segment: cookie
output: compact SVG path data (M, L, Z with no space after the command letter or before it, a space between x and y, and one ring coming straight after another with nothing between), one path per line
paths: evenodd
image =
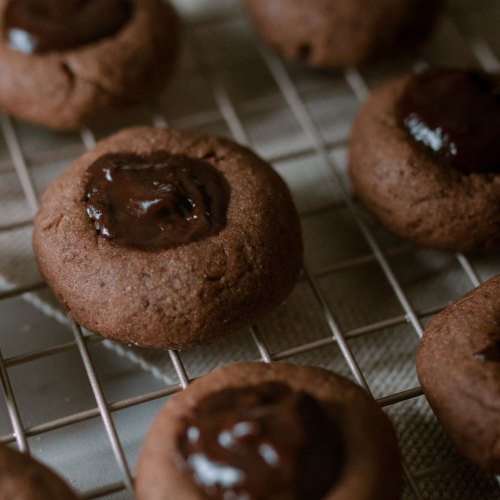
M233 363L219 368L195 381L167 402L157 417L147 435L139 457L136 478L136 492L139 500L182 498L188 500L234 498L286 500L382 499L387 500L400 499L401 468L397 443L390 421L372 399L360 387L348 380L324 369L280 363Z
M437 418L460 452L478 465L491 472L500 475L500 276L496 276L464 296L433 318L425 331L419 346L417 358L417 373L424 392Z
M187 348L216 341L242 327L250 325L280 304L292 289L298 277L302 261L302 245L299 219L287 187L270 165L245 148L229 140L194 133L139 127L125 130L102 141L91 151L76 160L70 168L47 189L35 220L33 240L36 261L47 282L73 318L83 326L106 337L138 345L165 348Z
M17 0L0 0L0 107L19 118L56 129L65 130L75 129L97 118L101 119L115 109L150 98L161 89L172 68L177 44L177 20L173 9L161 0Z
M0 500L76 500L77 497L62 479L49 469L32 458L15 450L6 446L0 446Z
M349 170L355 193L364 204L384 225L397 234L417 244L437 249L464 252L499 247L500 237L500 77L477 71L436 69L419 74L411 74L396 78L371 94L356 118L351 136Z
M411 47L420 41L430 32L441 6L441 0L382 0L375 3L369 0L246 0L246 6L260 34L288 59L305 59L310 66L326 68L346 67L359 65L398 49Z

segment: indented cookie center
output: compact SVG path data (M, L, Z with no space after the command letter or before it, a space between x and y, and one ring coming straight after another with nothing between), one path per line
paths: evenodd
M496 172L500 170L500 77L476 71L444 70L433 70L412 77L397 104L396 111L399 125L405 129L417 145L462 172Z
M213 499L240 498L255 500L266 498L295 498L299 500L320 500L332 488L342 471L345 459L345 450L343 437L338 427L321 403L307 393L295 391L283 383L269 382L247 387L226 389L208 396L198 403L192 416L187 419L185 429L179 439L180 465L191 477L207 498Z
M118 244L143 250L156 251L171 248L199 240L218 233L226 224L226 214L229 197L229 188L222 174L209 163L188 157L159 152L145 157L129 154L110 154L102 156L88 168L85 195L86 212L99 236Z
M55 51L63 51L91 43L115 34L127 23L131 16L132 8L130 0L11 0L6 8L4 18L4 37L12 49L25 53L38 54Z

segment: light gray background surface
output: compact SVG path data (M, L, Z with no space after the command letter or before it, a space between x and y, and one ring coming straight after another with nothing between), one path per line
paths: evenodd
M398 286L423 327L435 312L473 287L467 263L481 281L500 272L500 260L497 255L469 256L466 261L454 255L415 248L388 233L355 204L351 213L331 172L339 176L342 189L351 192L346 173L348 131L366 86L371 89L399 72L426 64L495 67L500 56L500 2L493 0L449 1L450 7L433 38L420 52L364 69L360 72L318 72L299 64L283 64L264 48L264 56L238 1L178 0L176 4L186 24L184 45L178 69L155 109L135 109L114 126L91 130L97 140L125 125L168 122L169 126L231 136L249 144L272 163L289 184L302 217L307 267L315 281L302 278L287 303L257 326L260 337L274 358L327 367L354 378L331 333L324 310L313 288L315 282L328 310L344 335L375 398L382 398L418 386L414 365L418 335L387 276L363 235L356 217L362 221L385 256ZM29 430L97 407L77 346L71 345L60 352L19 363L16 357L74 342L74 338L46 288L26 295L0 300L0 345L24 428ZM14 168L10 123L38 195L85 149L81 134L61 134L3 118L0 142L0 273L4 289L35 286L41 281L31 256L31 213ZM398 430L406 464L413 475L422 499L500 499L500 489L494 479L462 461L442 434L422 395L386 407ZM95 489L123 481L101 418L97 417L28 437L31 453L60 472L76 489L93 498ZM91 356L108 403L115 403L179 382L169 354L117 345L107 342L90 343ZM249 332L242 332L214 346L179 354L190 379L228 361L260 359L259 349ZM129 466L133 471L142 440L165 397L111 413ZM0 438L12 441L12 426L4 399L0 397ZM330 164L325 162L311 136L311 131L318 131ZM123 490L101 498L132 499L132 492ZM312 120L308 126L296 116L301 105ZM283 92L286 81L292 82L293 95L288 101ZM317 340L319 348L312 349L305 346ZM404 498L415 498L408 487Z

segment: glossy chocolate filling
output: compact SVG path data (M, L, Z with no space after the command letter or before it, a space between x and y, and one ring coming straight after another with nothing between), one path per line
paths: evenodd
M130 19L132 12L132 6L130 0L11 0L6 8L4 16L4 36L11 49L29 54L38 54L73 49L116 34Z
M475 358L481 361L486 362L493 362L500 363L500 339L498 339L484 349L479 352L475 355Z
M220 172L207 162L178 155L171 155L165 152L157 152L145 157L129 154L110 154L102 156L88 168L85 194L86 211L98 235L117 244L147 251L157 251L171 248L199 240L218 233L226 225L226 213L229 200L229 186Z
M411 79L398 103L396 112L400 126L404 128L418 147L449 165L463 172L498 172L500 168L500 76L476 71L446 70L432 70L415 76Z
M298 500L321 500L335 484L344 469L346 451L342 434L327 408L317 400L303 391L298 392L283 383L268 382L253 386L226 389L208 396L198 403L178 442L181 466L189 475L206 498L219 500L232 499L259 500L281 499Z

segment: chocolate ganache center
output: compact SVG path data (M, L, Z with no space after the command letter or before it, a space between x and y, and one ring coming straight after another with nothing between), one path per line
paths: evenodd
M475 358L481 361L486 362L493 362L500 363L500 339L495 340L485 348L476 354L475 353Z
M164 250L199 240L218 233L226 225L226 213L229 200L229 186L221 173L207 162L179 155L171 155L165 152L157 152L145 157L132 154L106 154L96 161L88 168L85 195L86 211L99 236L117 244L148 251Z
M407 130L415 144L442 161L463 172L500 172L500 76L477 71L449 70L432 70L427 72L413 76L398 103L396 112L400 126Z
M313 397L302 391L294 391L284 383L267 382L258 385L239 388L229 388L208 396L198 403L179 438L180 464L207 499L284 500L320 500L332 488L342 472L345 460L345 449L343 437L339 428L325 406Z
M132 6L130 0L11 0L6 8L4 16L4 37L12 49L29 54L40 54L50 52L67 50L82 46L116 34L130 19L132 11Z

